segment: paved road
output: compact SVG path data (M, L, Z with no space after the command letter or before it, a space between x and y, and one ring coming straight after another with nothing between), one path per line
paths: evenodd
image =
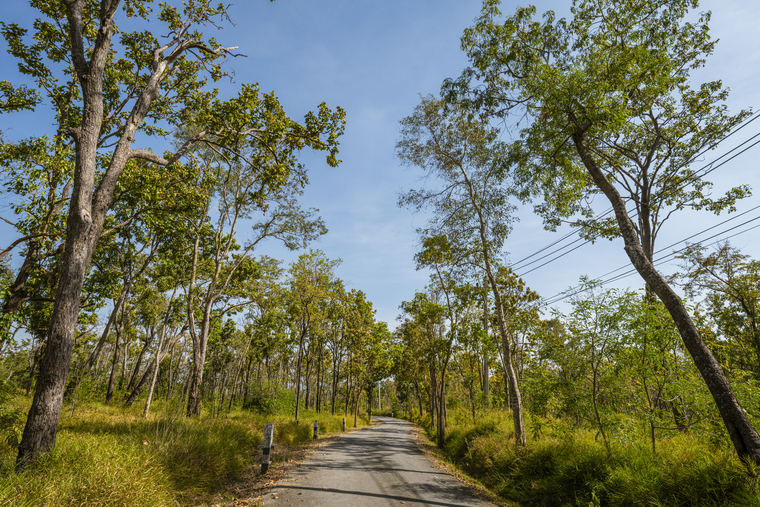
M263 499L264 506L374 507L398 506L404 504L411 506L462 507L492 507L492 504L474 497L464 485L445 472L437 468L422 452L414 440L410 423L393 418L377 417L382 424L350 433L317 450L310 459L277 484Z

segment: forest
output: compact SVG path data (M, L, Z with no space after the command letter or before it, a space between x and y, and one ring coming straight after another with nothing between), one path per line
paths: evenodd
M421 187L399 191L396 205L422 218L414 262L430 281L413 294L401 294L396 322L382 322L366 293L338 276L342 261L314 245L329 231L318 210L302 204L311 179L302 153L316 153L327 167L340 165L339 145L350 130L345 109L322 102L298 120L290 118L276 95L242 83L229 98L216 87L238 54L210 34L229 20L228 6L201 0L160 3L144 0L31 1L38 17L32 26L0 21L7 52L31 85L0 81L0 158L4 230L0 255L0 505L215 505L235 498L234 485L253 474L264 423L276 423L277 467L306 445L315 419L326 435L371 424L373 413L403 418L419 426L436 454L508 505L760 505L760 263L723 236L715 240L663 247L657 241L674 217L702 211L749 223L736 207L753 193L744 183L716 195L699 158L756 119L749 108L731 114L725 104L729 91L719 80L693 85L690 72L704 65L717 42L709 34L710 13L696 13L696 0L574 0L570 20L526 6L506 15L499 0L487 0L460 42L468 64L459 76L444 80L438 96L424 95L399 125L395 158L420 177ZM612 240L623 244L633 288L613 286L618 278L579 276L577 284L556 297L532 291L522 276L530 264L507 261L519 205L531 207L548 231L567 225L584 244ZM43 110L56 122L40 136L18 139L7 132L15 112ZM665 274L655 269L663 254L679 262L678 272ZM290 263L268 255L272 243L294 255Z

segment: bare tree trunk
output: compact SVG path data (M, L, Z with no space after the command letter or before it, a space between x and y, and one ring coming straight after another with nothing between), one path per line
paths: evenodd
M351 389L352 377L352 372L353 356L349 351L349 358L348 373L346 381L345 397L344 416L348 416L349 400L349 394Z
M119 362L121 351L121 325L117 325L115 334L116 334L114 347L114 351L112 365L106 397L106 404L110 403L113 397L113 395Z
M362 384L357 390L355 384L354 389L353 403L354 423L354 428L356 428L358 424L359 403L359 399L363 390L364 385Z
M143 417L147 417L148 415L153 397L156 381L160 368L161 356L163 343L166 332L166 327L163 326L159 337L159 341L157 348L156 357L152 365L153 373L148 392L146 402L143 413ZM167 349L172 347L170 345Z
M126 391L131 391L134 389L140 369L142 361L147 350L153 340L154 336L153 335L154 331L151 330L151 334L147 336L143 346L141 349L132 372L129 382L126 388Z
M506 318L497 282L493 270L486 227L487 223L471 181L465 171L462 172L467 186L471 202L476 211L479 221L479 233L481 241L481 247L486 275L491 287L491 291L494 297L499 334L501 338L505 356L503 361L506 380L509 385L510 399L510 405L512 409L516 448L521 448L527 445L523 416L522 397L512 363L511 351L509 345L509 335L506 325Z
M489 400L490 392L490 377L488 353L484 343L483 351L482 366L482 389L484 396L486 410L490 409L490 404ZM488 308L488 299L484 290L483 298L483 328L487 338L490 336L489 329L490 331L490 320ZM487 277L484 284L484 289L486 289Z
M468 389L469 393L469 398L470 400L473 423L476 423L476 411L474 397L474 380L470 380L469 383Z
M125 401L125 406L129 407L134 403L149 379L158 374L158 370L161 369L157 367L176 343L185 333L187 329L186 325L181 331L169 340L168 344L162 348L159 344L159 349L149 365L144 372L140 379L136 384ZM152 393L149 393L149 399L152 399Z
M81 369L69 382L64 393L64 399L68 399L80 384L83 378L92 368L98 359L109 334L116 320L117 315L126 295L129 291L129 285L121 293L118 299L114 301L114 307L104 330L95 348L88 358L88 359Z
M249 349L252 341L248 339L245 351L240 357L232 385L232 389L229 402L228 411L231 411L234 399L235 394L237 389L237 383L244 363L247 357Z
M122 340L121 357L121 365L120 369L119 378L118 389L123 391L126 377L127 373L127 365L129 357L129 345L126 341L126 337ZM123 326L120 327L123 329Z
M37 368L40 362L40 358L42 354L43 345L43 341L38 341L37 345L33 349L30 359L29 364L29 378L26 387L26 394L27 396L31 395L32 389L34 385L34 379L36 374Z
M334 364L333 370L332 381L331 404L331 414L334 415L336 411L336 405L338 393L338 386L340 369L339 364Z
M167 386L167 390L166 401L169 402L170 400L171 393L174 380L173 373L174 375L173 366L175 353L176 345L171 347L171 354L169 362L168 382Z
M303 359L303 347L308 327L307 323L303 323L300 335L299 346L297 358L296 373L296 383L295 387L296 391L295 410L295 421L298 422L299 418L299 411L301 387L301 371Z
M250 378L251 374L251 370L253 363L253 357L249 357L247 367L246 366L245 379L243 385L243 406L246 407L250 389L250 384L251 380ZM269 381L269 378L266 380ZM259 365L260 368L260 362Z
M318 355L316 377L316 387L315 404L316 412L319 413L321 412L321 401L322 403L321 394L322 386L321 382L322 370L322 353L323 350L320 346L320 350Z

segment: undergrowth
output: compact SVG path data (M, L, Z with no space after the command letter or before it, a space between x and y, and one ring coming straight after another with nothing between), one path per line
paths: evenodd
M461 470L504 499L525 506L728 506L745 507L760 506L760 490L757 473L750 473L729 447L718 447L708 442L697 433L674 432L658 441L657 453L653 454L643 435L640 441L613 441L612 452L608 453L595 431L578 427L561 420L531 418L526 423L526 428L534 428L526 450L515 451L511 414L493 412L479 415L477 424L456 415L450 418L443 453ZM434 441L434 431L427 418L423 422L429 438Z
M262 442L265 423L275 423L274 441L279 445L273 456L273 468L286 455L287 449L307 443L312 436L313 420L319 420L320 435L341 430L341 417L304 411L297 425L289 415L260 414L240 410L215 418L205 415L200 418L189 419L183 416L183 406L158 402L153 405L152 414L146 419L141 416L142 407L136 405L129 409L92 402L79 405L73 415L63 410L55 448L51 454L20 474L14 472L16 453L15 440L9 439L0 442L0 506L173 506L203 503L226 483L241 476L247 468L259 465L257 445ZM15 400L16 408L26 413L28 400L22 395Z

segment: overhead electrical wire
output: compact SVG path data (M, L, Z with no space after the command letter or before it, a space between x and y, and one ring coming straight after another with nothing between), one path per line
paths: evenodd
M556 240L548 245L529 255L520 260L515 262L510 265L513 269L527 260L537 255L576 234L576 231L571 231L562 237ZM593 220L595 221L610 213L614 209L610 207L609 209ZM533 261L525 266L527 266L537 261ZM562 248L559 249L554 252L561 250Z
M727 163L760 143L760 139L717 165L714 164L756 138L760 137L760 132L759 132L722 155L701 169L695 172L696 177L702 177L716 170ZM719 141L717 141L695 155L687 162L682 165L681 168L691 163L699 157L744 128L760 117L758 114L746 122L742 124ZM572 231L557 240L509 266L514 269L527 260L541 253L576 234L576 231ZM585 242L538 266L519 275L521 277L559 259L585 245L592 242L592 240L586 240ZM555 250L520 267L525 268L543 259L568 248L583 239L579 238L574 241ZM611 212L613 208L610 208L592 221L597 221Z
M635 274L636 269L627 264L598 277L602 285L613 282L631 275ZM544 304L553 304L577 293L580 286L574 286L568 290L546 299ZM754 221L760 219L760 215L743 223L704 239L703 241L709 240ZM653 260L653 264L657 264L685 250L687 247L675 251ZM753 229L760 226L759 225L720 239L706 246L710 246ZM623 273L610 278L605 279L603 278L626 268L630 268ZM701 234L722 224L722 222L697 234ZM674 244L678 244L687 240L683 240ZM568 294L569 290L574 292ZM660 253L663 249L657 251Z
M608 272L598 277L602 285L616 281L636 273L636 269L630 267L630 263ZM747 214L760 208L760 204L746 211L711 226L690 236L658 250L655 254L660 253L672 247L685 242L695 237L703 234L739 217ZM567 290L545 299L541 303L542 306L547 306L555 303L577 294L579 286L574 286ZM708 237L701 240L700 243L707 241L760 219L760 215ZM685 247L653 260L653 264L661 263L667 259L674 256L683 251L689 247ZM755 226L726 237L720 239L706 246L711 246L717 243L744 233L759 227L760 225ZM618 275L605 279L608 276L629 267L627 271Z
M580 288L577 286L573 288L573 292L569 293L565 292L560 296L556 296L551 300L544 300L540 302L539 306L543 307L551 305L573 296L581 292ZM635 268L633 268L621 274L606 280L601 280L599 284L603 285L611 283L628 277L636 274ZM726 240L745 233L755 229L760 228L760 224L759 224L737 233L727 236L705 246L711 246ZM674 255L686 249L685 248L672 253Z

